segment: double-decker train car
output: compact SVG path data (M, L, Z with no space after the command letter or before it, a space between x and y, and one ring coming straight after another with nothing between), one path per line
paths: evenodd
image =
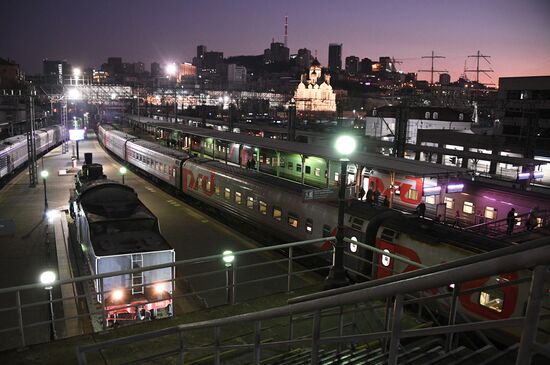
M81 184L71 205L71 212L74 216L77 229L77 240L83 247L91 272L96 275L175 262L175 251L161 235L157 218L139 199L135 192L131 187L106 179L94 163L94 174L97 178ZM102 304L107 315L107 324L122 321L140 320L150 318L171 316L173 312L172 299L174 271L171 267L116 276L110 276L94 282L98 301Z
M208 159L190 158L182 163L181 191L223 212L286 240L301 240L333 236L337 226L337 205L329 202L315 202L304 200L304 185L279 179L269 175ZM499 241L416 217L383 207L370 205L362 201L352 200L346 205L344 221L346 237L407 258L412 261L430 266L509 246L506 241ZM470 319L491 319L508 318L524 313L529 288L521 285L512 286L460 296L459 311ZM388 256L375 257L372 252L350 244L346 249L346 266L372 279L379 278L416 269L416 267L396 262ZM483 284L492 284L529 276L529 271L504 274L471 283L461 283L463 288L478 287ZM352 256L376 260L377 266L357 262ZM517 332L512 329L502 334L517 336ZM549 324L545 322L547 332ZM442 300L442 306L447 304Z
M26 135L17 135L0 141L0 179L12 173L26 163L28 159L27 140ZM53 126L42 129L35 130L35 143L37 155L40 155L48 151L63 141L63 126Z

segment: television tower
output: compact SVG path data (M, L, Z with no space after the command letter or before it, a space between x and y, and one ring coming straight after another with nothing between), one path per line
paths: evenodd
M285 15L284 33L284 46L287 47L288 47L287 43L288 39L288 17L289 16Z
M431 60L431 69L429 70L420 70L417 72L429 72L431 73L430 84L433 85L433 79L434 73L438 73L449 72L446 70L434 70L434 59L439 58L445 58L447 57L434 55L434 51L432 49L431 56L422 56L423 60L425 58L430 58Z

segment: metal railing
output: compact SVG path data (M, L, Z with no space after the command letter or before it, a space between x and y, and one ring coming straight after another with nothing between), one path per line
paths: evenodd
M54 295L48 300L42 283L0 289L0 313L4 319L0 325L1 349L24 347L49 340L48 332L57 334L59 338L68 337L63 329L75 323L86 332L106 330L110 323L114 323L115 319L105 307L103 298L109 295L109 291L103 289L106 280L115 277L126 277L126 287L131 289L131 274L170 268L176 273L169 284L176 289L167 296L171 299L175 314L181 314L180 306L187 311L202 309L205 303L210 307L231 304L277 293L286 293L313 285L321 285L328 270L332 252L318 250L323 242L336 242L334 237L303 241L234 252L235 260L231 265L224 265L223 254L214 255L141 268L96 275L81 276L71 280L59 280L51 284L51 289L47 290ZM358 242L361 247L385 254L408 265L420 265L398 255L389 254ZM73 285L82 289L72 297L62 297L60 287L67 284ZM61 307L68 303L77 304L79 310L77 315L69 316L61 315ZM52 316L48 319L38 319L36 313L51 308ZM369 275L351 270L358 280L368 279ZM130 309L134 304L120 304L117 309ZM38 339L33 335L31 339L29 334L34 334L40 330L45 335ZM353 255L348 259L363 262L364 258ZM151 299L148 304L159 302L168 298L164 296L157 300ZM146 283L143 287L153 289L154 283ZM194 308L188 309L188 301L197 304ZM85 266L83 257L79 259L81 266Z
M544 238L522 245L482 254L482 260L476 257L470 257L452 262L401 274L353 287L348 287L325 292L316 299L296 302L286 306L224 318L180 325L160 330L77 347L78 364L86 364L88 354L101 351L103 356L111 355L122 363L138 363L160 358L176 358L178 363L183 364L185 358L202 351L209 354L213 363L220 364L223 351L244 351L252 357L252 363L259 365L263 355L275 349L287 350L298 345L310 348L311 364L318 364L321 349L336 346L379 341L386 352L388 364L397 364L402 339L446 335L447 348L452 348L458 333L477 331L517 329L518 347L517 365L529 364L532 356L537 353L550 358L550 348L536 340L539 323L550 320L550 314L542 311L544 300L548 300L545 287L548 283L550 255L550 238ZM510 316L498 319L461 323L456 320L458 300L462 296L480 292L486 293L493 289L529 284L529 289L525 291L525 311L525 315ZM419 302L429 302L440 305L443 299L449 308L448 322L444 325L421 328L407 328L403 321L406 307ZM357 314L357 309L360 305L386 301L384 327L360 332L354 326L354 332L345 334L343 317ZM262 329L274 321L283 322L296 315L309 317L311 322L306 336L293 337L291 330L287 339L270 340L262 336ZM510 272L522 272L518 280L503 281L488 285L481 284L468 288L462 288L462 284L478 279ZM127 355L116 357L126 347L137 343L142 347L154 348L159 352L130 360ZM198 332L210 335L208 343L194 344L192 340ZM249 335L240 337L235 342L234 331L245 327L249 329ZM452 286L452 291L442 294L442 290L432 293L433 288L448 288ZM406 299L409 293L422 293L415 299ZM337 333L331 330L337 322ZM329 330L324 327L328 322Z
M535 212L536 216L534 222L528 222L533 213L526 213L515 216L515 222L511 234L521 233L538 229L547 226L550 222L550 212L545 210ZM462 228L465 230L481 233L493 237L502 237L507 235L509 227L507 218L497 220L491 220Z

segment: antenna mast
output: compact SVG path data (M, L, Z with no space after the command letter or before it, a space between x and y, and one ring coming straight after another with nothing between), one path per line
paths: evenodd
M288 47L287 40L288 42L288 31L287 33L288 27L288 17L289 16L285 15L284 33L284 46L287 47Z
M430 58L431 60L431 69L429 70L420 70L417 72L430 72L431 76L430 80L430 84L433 85L433 79L434 73L438 73L449 72L446 70L434 70L434 59L439 58L441 58L442 59L447 57L435 55L433 50L432 49L431 56L422 56L421 58L425 59L426 58Z
M480 84L479 83L479 75L480 73L484 73L486 75L490 78L490 76L486 73L495 71L490 68L488 69L480 69L480 60L481 58L485 60L490 66L492 62L488 61L491 56L481 54L479 50L478 50L476 55L469 55L468 58L476 58L476 69L465 69L465 73L468 72L475 72L476 74L476 83Z

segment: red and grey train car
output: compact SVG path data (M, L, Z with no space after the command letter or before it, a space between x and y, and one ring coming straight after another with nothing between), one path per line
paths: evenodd
M206 159L190 158L182 162L181 191L243 221L266 230L276 236L288 240L300 240L318 238L334 235L337 224L337 205L329 203L304 201L303 195L304 185L282 180L272 176ZM350 201L346 208L345 219L345 236L408 258L413 261L430 266L501 248L507 247L509 243L494 240L408 215L382 207L372 207L361 201ZM527 299L528 289L517 284L506 288L460 296L459 310L470 319L483 318L488 319L509 318L523 312ZM374 279L416 269L395 261L388 256L377 257L379 268L374 271L370 265L361 264L352 269ZM527 271L486 278L482 281L473 283L463 283L462 287L471 287L500 282L529 275ZM347 254L370 258L371 252L350 244L346 249ZM353 264L357 260L350 260L348 266Z

